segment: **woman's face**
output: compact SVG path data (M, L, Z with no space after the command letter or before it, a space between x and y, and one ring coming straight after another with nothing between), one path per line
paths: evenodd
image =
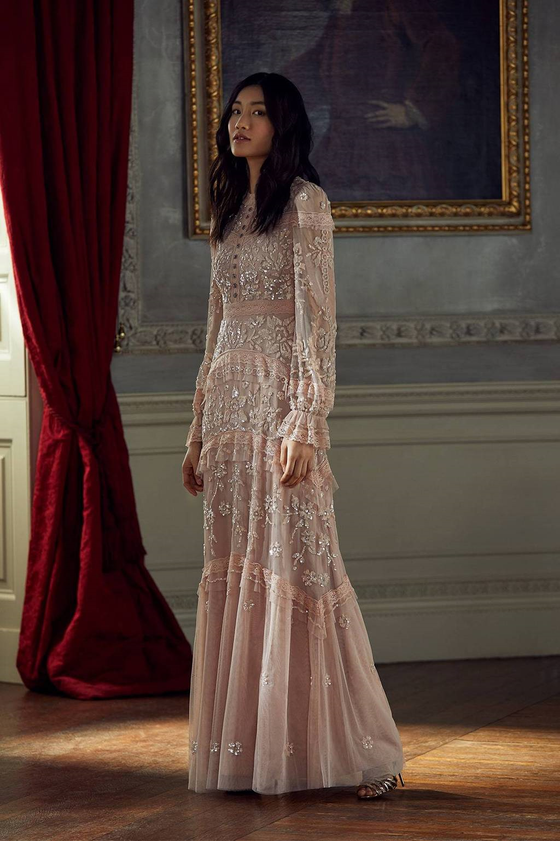
M238 95L238 99L233 103L228 125L230 145L233 155L240 157L266 157L270 152L274 128L267 115L262 88L258 85L245 87ZM235 140L235 135L239 133L249 139Z

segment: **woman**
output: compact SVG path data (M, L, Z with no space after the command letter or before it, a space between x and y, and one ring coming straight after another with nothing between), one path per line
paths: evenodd
M366 628L339 550L332 495L338 487L325 452L331 446L326 418L334 402L336 324L332 221L329 201L308 158L313 133L298 89L286 78L276 73L257 73L239 82L227 103L217 133L218 154L210 170L212 266L205 354L198 373L182 481L192 495L203 492L204 558L194 639L190 707L191 758L188 787L198 792L214 790L251 790L264 794L358 784L357 795L369 799L395 787L404 762L400 738L375 667Z

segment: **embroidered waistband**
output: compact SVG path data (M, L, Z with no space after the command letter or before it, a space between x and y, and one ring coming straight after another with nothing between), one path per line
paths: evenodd
M224 302L223 309L223 318L238 318L249 317L253 315L272 315L279 316L284 315L289 316L295 314L295 306L294 299L255 299L236 302Z

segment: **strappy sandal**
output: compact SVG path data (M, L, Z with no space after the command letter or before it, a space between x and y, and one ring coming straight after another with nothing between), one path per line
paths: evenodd
M397 777L393 775L390 775L386 777L369 781L364 781L357 786L357 797L360 799L372 799L380 796L397 787L398 784ZM371 789L371 794L360 794L358 793L361 788ZM399 772L398 776L403 787L405 786L401 775Z

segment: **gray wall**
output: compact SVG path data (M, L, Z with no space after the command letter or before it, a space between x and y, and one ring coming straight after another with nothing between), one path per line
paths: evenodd
M538 0L531 4L530 28L531 141L533 232L504 235L335 237L335 250L338 316L466 313L499 311L524 312L560 312L560 237L557 224L560 171L557 149L560 132L560 98L558 94L560 5L553 0ZM208 243L188 240L184 235L185 184L181 0L136 0L135 42L139 101L139 155L140 175L138 217L143 322L205 320L210 266ZM340 349L337 355L338 385L559 379L560 345L536 343L469 347ZM114 356L112 371L117 392L191 391L202 354L153 354ZM239 78L258 69L274 70L255 48L245 52L253 59L237 69Z

